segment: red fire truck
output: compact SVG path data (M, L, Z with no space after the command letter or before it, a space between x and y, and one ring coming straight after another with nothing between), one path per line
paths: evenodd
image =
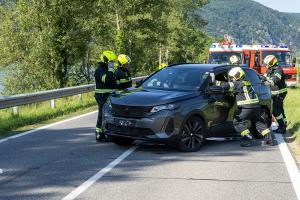
M254 69L259 73L264 74L267 69L263 61L267 55L272 55L276 56L278 60L278 64L282 67L285 74L287 86L297 86L297 72L295 66L296 60L292 58L290 49L284 45L280 46L268 45L241 45L233 44L226 42L224 43L213 43L209 50L209 63L218 63L220 64L229 63L229 59L232 55L236 55L240 58L242 62L241 64L245 64Z

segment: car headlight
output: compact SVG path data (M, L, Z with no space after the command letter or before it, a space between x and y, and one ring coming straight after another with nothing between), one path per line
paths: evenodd
M150 112L153 113L154 113L164 110L173 110L179 107L179 104L174 103L172 104L162 105L153 107Z

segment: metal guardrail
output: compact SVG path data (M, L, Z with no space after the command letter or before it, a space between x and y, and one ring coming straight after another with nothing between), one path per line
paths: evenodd
M41 102L49 100L54 101L54 99L56 99L66 97L83 94L84 93L93 92L95 89L95 84L88 84L90 85L85 85L66 88L51 90L27 94L23 94L11 96L6 96L0 97L0 109L15 107L19 106L24 105ZM133 78L133 82L136 82L141 80L147 77L148 76Z

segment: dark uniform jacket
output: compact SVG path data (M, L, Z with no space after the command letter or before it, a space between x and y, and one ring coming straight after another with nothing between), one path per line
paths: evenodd
M223 88L225 91L232 92L235 94L236 101L239 108L255 108L260 107L259 101L258 97L253 88L250 82L246 80L243 80L239 81L229 82L217 81L216 80L215 85Z
M119 67L115 72L115 74L117 86L118 89L121 90L128 89L126 88L132 87L132 80L130 72L125 68L121 67Z
M270 84L271 91L273 96L279 95L280 96L285 96L287 93L287 87L285 81L285 76L281 67L277 66L268 69L266 75L266 80L264 81L268 81Z
M107 65L104 63L100 62L98 67L95 72L94 77L95 75L96 88L95 93L110 93L117 87L116 83L116 79L114 75L114 72L108 69Z

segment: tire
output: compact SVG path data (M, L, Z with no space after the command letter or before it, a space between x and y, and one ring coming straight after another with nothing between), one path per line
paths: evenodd
M180 151L189 152L194 152L199 150L203 144L205 140L204 133L205 129L204 128L204 122L200 117L196 116L191 116L185 123L182 127L182 129L178 137L177 143L177 147Z
M120 146L129 146L133 144L134 140L135 139L123 138L119 137L115 137L111 139L113 140L112 141L116 144Z

